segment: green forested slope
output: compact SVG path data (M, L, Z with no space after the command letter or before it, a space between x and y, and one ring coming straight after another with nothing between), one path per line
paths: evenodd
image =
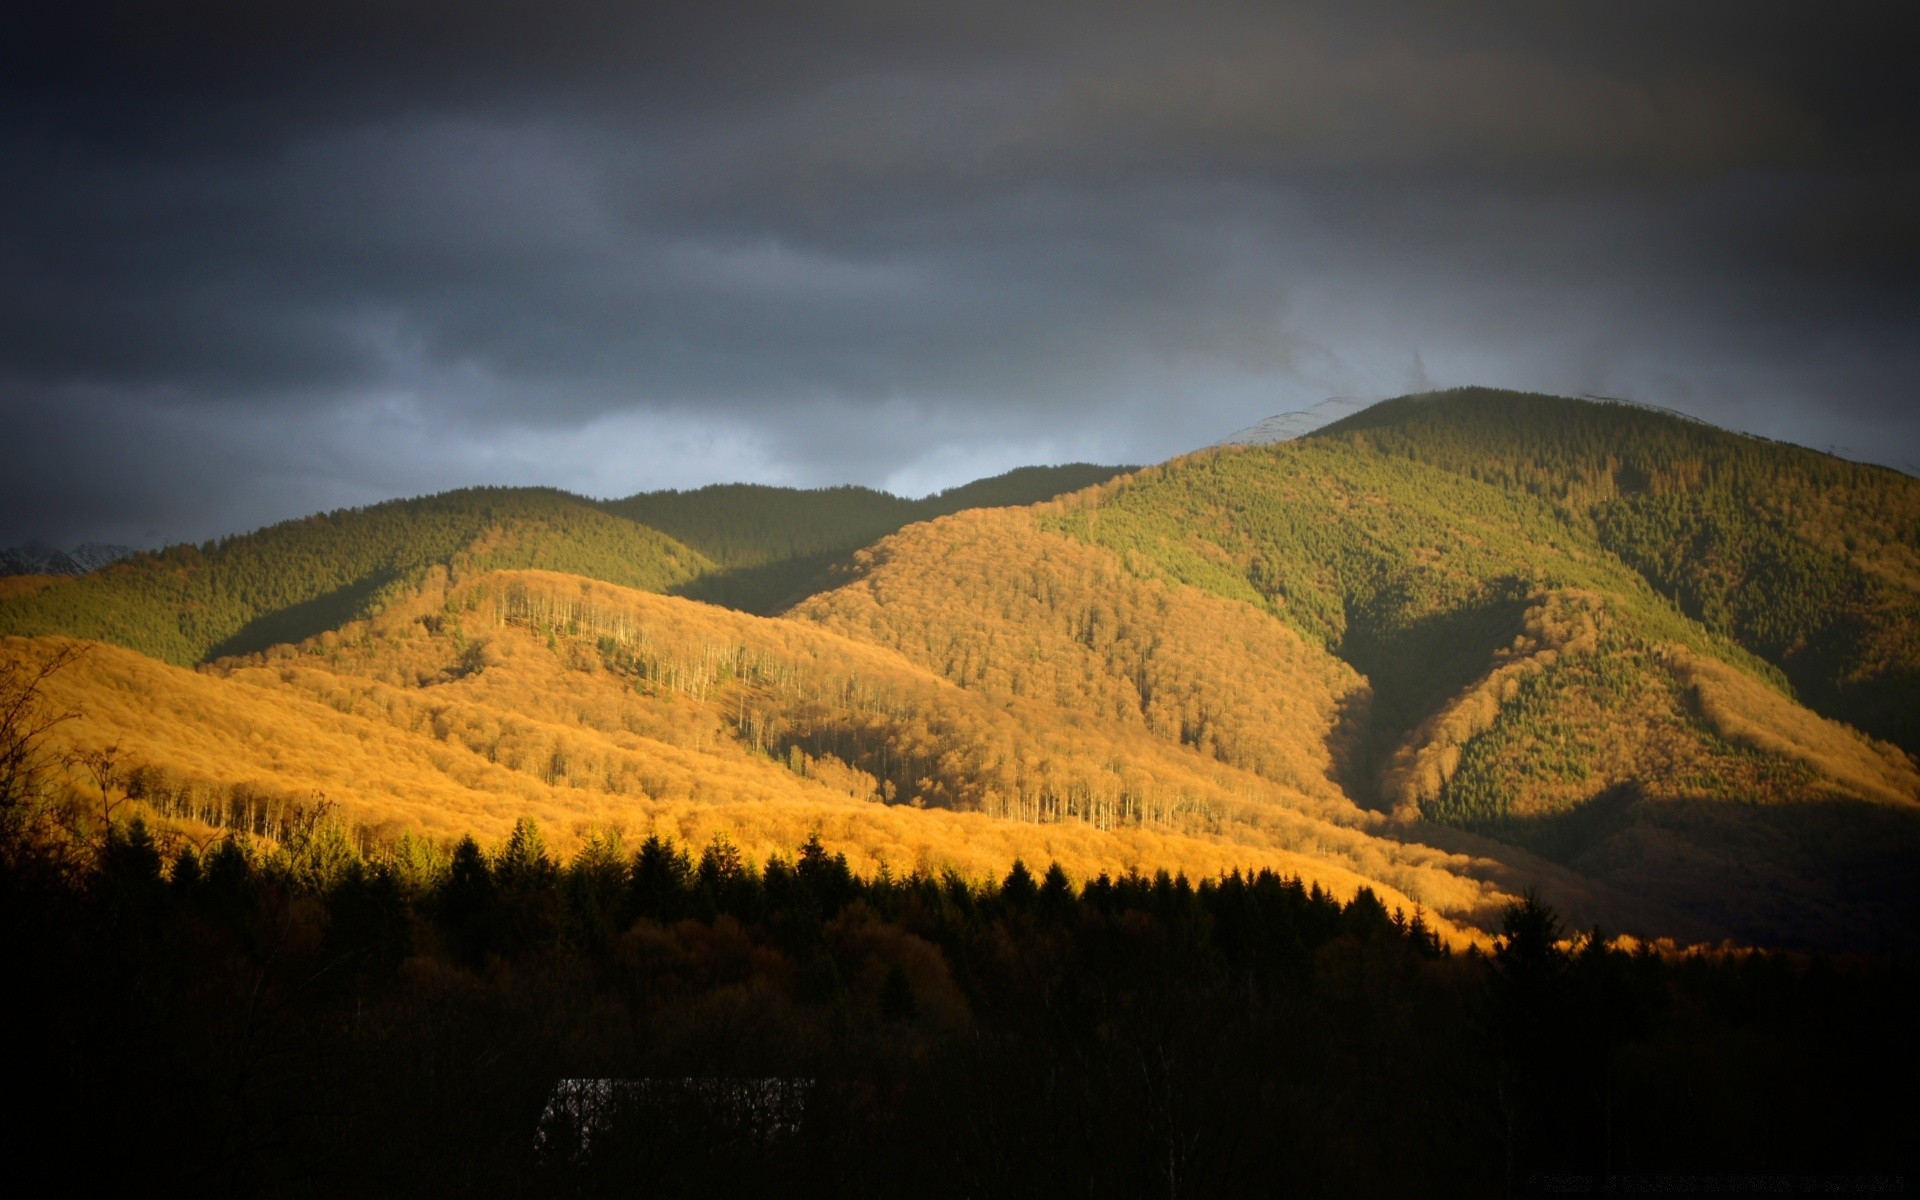
M1611 609L1647 644L1673 642L1768 675L1772 669L1687 619L1547 501L1336 441L1306 442L1208 452L1153 470L1049 519L1051 527L1120 552L1134 569L1261 605L1367 674L1375 694L1364 758L1370 769L1443 702L1489 670L1494 656L1520 634L1523 615L1546 592L1577 588L1606 595Z
M920 510L915 519L922 520L980 507L1025 506L1101 483L1136 468L1074 463L1055 466L1024 467L936 493L916 502Z
M374 611L436 563L465 571L532 568L578 574L621 585L763 612L792 597L832 561L911 522L985 504L1029 503L1112 477L1120 468L1079 465L1023 469L915 501L857 487L805 490L742 484L644 494L604 503L546 488L477 488L321 514L198 546L181 545L127 559L85 577L11 589L0 601L0 634L72 636L121 644L182 666L307 637Z
M321 514L201 546L181 545L124 560L88 576L56 583L0 603L0 633L31 635L58 634L116 643L182 665L306 637L364 615L437 563L472 572L500 568L536 568L581 574L632 587L661 591L711 569L708 559L654 530L603 512L587 500L554 490L480 488Z
M1472 389L1390 400L1324 429L1315 437L1398 459L1411 460L1542 499L1635 569L1691 616L1779 666L1809 707L1920 752L1920 481L1898 472L1750 437L1639 406Z
M700 551L721 568L747 567L820 554L870 542L917 518L915 502L857 485L804 490L756 484L718 484L687 491L667 490L640 494L602 504L606 511L655 528Z
M909 524L973 508L1030 504L1111 479L1127 468L1070 463L1060 466L1026 467L913 500L859 486L801 489L752 484L715 485L688 491L664 490L606 502L603 509L662 531L709 557L720 568L676 590L690 597L766 615L803 596L829 566L849 553Z
M1795 704L1778 669L1686 615L1606 546L1591 521L1560 498L1377 451L1362 433L1195 455L1063 501L1041 520L1050 528L1115 552L1130 571L1245 601L1313 637L1365 675L1371 704L1352 704L1329 740L1350 794L1407 818L1419 816L1519 844L1609 885L1676 905L1709 922L1753 936L1768 921L1810 928L1860 921L1884 929L1920 927L1907 865L1920 850L1920 778L1903 754ZM929 569L883 552L874 559L899 572Z
M1069 463L1061 466L1022 468L914 500L859 486L801 489L754 484L713 485L688 491L666 490L639 494L601 504L606 511L646 524L694 548L723 568L747 567L859 548L910 523L977 507L1026 505L1108 480L1128 468Z

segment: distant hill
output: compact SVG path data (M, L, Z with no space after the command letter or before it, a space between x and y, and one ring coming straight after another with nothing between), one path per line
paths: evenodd
M475 488L316 515L212 542L129 556L83 577L0 594L0 634L63 635L117 643L182 666L298 640L371 614L438 565L462 574L498 568L543 568L763 612L798 598L822 569L856 548L917 520L979 505L1030 503L1115 476L1122 468L1075 465L1022 469L914 501L856 487L805 490L740 484L651 493L605 502L543 488Z
M859 486L800 489L752 484L713 485L688 491L664 490L601 503L604 510L653 527L702 553L720 567L748 567L857 549L909 523L976 507L1027 505L1107 480L1131 468L1070 464L1064 466L1023 468L913 500Z
M507 566L557 569L661 591L712 569L710 560L656 531L608 514L589 501L551 489L480 488L317 515L199 546L180 545L124 559L92 574L0 601L0 633L62 635L116 643L181 666L298 640L373 612L437 565L464 572Z
M23 546L0 548L0 576L21 575L82 575L137 552L132 547L88 542L66 551L41 543L30 543Z
M659 530L706 555L719 568L677 589L679 594L762 614L776 612L813 590L824 570L853 551L911 523L972 508L1031 504L1110 479L1128 468L1079 464L1022 468L914 500L858 486L800 489L748 484L715 485L693 490L644 493L602 504L606 510Z

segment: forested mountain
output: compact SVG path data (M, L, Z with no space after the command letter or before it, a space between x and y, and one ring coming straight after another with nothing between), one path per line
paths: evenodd
M1920 781L1911 746L1916 508L1911 480L1621 406L1474 392L1393 401L1298 441L1211 449L1142 470L1039 468L914 502L859 489L716 488L597 502L551 490L478 489L330 514L69 576L0 576L0 944L23 1015L28 1142L58 1147L75 1111L101 1115L128 1153L20 1156L26 1180L261 1195L711 1194L715 1182L813 1195L951 1194L1514 1195L1539 1180L1787 1178L1875 1186L1912 1170L1911 1108L1864 1084L1920 1062L1907 1004L1920 932Z
M913 500L861 487L798 489L746 484L716 485L685 492L670 490L641 494L602 505L609 511L657 529L708 556L719 568L676 590L691 597L766 615L800 599L825 569L853 551L911 523L978 507L1028 505L1110 479L1125 468L1069 464L1060 466L1022 468Z
M607 510L661 531L701 551L722 568L753 567L784 560L806 558L862 546L917 519L915 502L865 487L849 486L804 490L756 484L719 484L688 491L664 490L606 502Z
M862 553L844 586L806 602L794 614L891 647L965 685L1008 695L1050 691L1134 720L1144 734L1186 744L1242 769L1297 780L1321 763L1351 798L1428 832L1435 821L1523 846L1601 882L1673 903L1717 926L1764 938L1784 880L1810 923L1913 927L1912 861L1920 849L1920 785L1907 754L1795 704L1788 678L1731 634L1694 619L1609 546L1588 514L1511 478L1485 479L1372 448L1379 424L1357 433L1344 425L1297 443L1202 452L1026 512L974 514L907 530ZM1239 604L1239 621L1182 614L1166 599L1200 593ZM1469 394L1388 405L1388 412L1473 412L1483 398ZM1338 681L1340 666L1351 672L1308 717L1296 702L1315 693L1299 674ZM1296 632L1304 647L1279 654L1244 631ZM1629 408L1626 416L1665 429L1680 422ZM1548 411L1588 412L1601 406L1550 400ZM1106 552L1096 567L1074 544ZM1211 663L1193 642L1221 648Z
M85 577L0 592L0 633L71 636L112 642L182 665L301 639L373 613L437 565L465 574L506 567L550 569L652 591L674 591L735 607L761 610L789 595L834 559L912 521L984 504L1028 504L1114 476L1120 468L1079 465L1027 468L913 501L862 488L797 489L728 484L686 493L667 491L602 502L543 488L479 488L326 513L197 546L183 544L125 558Z
M65 735L85 754L114 744L128 785L169 817L266 832L321 794L370 837L504 835L518 818L531 816L567 842L615 825L658 829L697 846L721 831L758 858L821 830L861 867L993 875L1036 844L1077 876L1159 866L1200 876L1253 863L1312 878L1345 897L1365 885L1408 912L1423 907L1443 929L1473 925L1514 895L1512 880L1438 850L1376 837L1372 820L1322 784L1312 792L1235 769L1175 743L1135 740L1128 725L1056 706L1051 696L1016 702L959 687L888 652L793 621L771 620L546 572L490 572L453 585L437 571L418 593L338 632L194 673L102 646L48 682L50 700L89 713ZM8 646L29 658L53 642Z
M800 489L750 484L714 485L684 492L669 489L602 503L604 509L654 528L701 552L721 568L747 567L854 550L908 524L972 508L1028 505L1105 481L1128 469L1084 464L1023 468L913 500L858 486Z
M438 565L469 572L504 566L556 569L655 591L686 582L712 566L704 557L652 529L606 514L589 501L556 490L479 488L323 514L196 546L183 544L123 560L100 571L0 602L0 633L82 637L126 646L180 665L301 639L371 613Z
M1641 407L1472 389L1389 401L1330 426L1318 435L1386 456L1410 459L1549 501L1568 524L1584 529L1698 621L1780 666L1808 706L1920 753L1920 481L1900 472L1733 433L1679 416Z
M480 489L311 518L212 545L141 556L78 580L11 584L0 596L9 659L40 662L62 635L117 643L175 666L102 646L46 682L55 699L85 716L59 728L71 762L120 748L113 784L183 831L241 827L266 838L322 795L370 846L414 833L498 837L527 815L579 846L607 828L664 828L691 845L724 833L758 856L818 831L863 868L997 876L1015 856L1060 862L1070 874L1265 866L1317 882L1344 901L1363 887L1471 942L1530 886L1575 918L1648 936L1858 947L1920 944L1920 779L1910 755L1920 504L1913 480L1632 407L1479 391L1393 400L1291 443L1213 448L1131 474L1086 466L1024 470L915 502L855 488L797 491L739 485L594 502L555 491Z

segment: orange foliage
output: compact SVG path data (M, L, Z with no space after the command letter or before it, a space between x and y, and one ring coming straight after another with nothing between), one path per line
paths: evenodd
M814 830L863 870L955 870L974 879L1002 875L1014 858L1059 863L1074 876L1166 869L1200 877L1242 866L1297 874L1343 897L1369 885L1390 905L1439 913L1447 927L1489 920L1510 893L1477 877L1475 860L1377 836L1356 809L1339 824L1313 811L1325 803L1187 748L1031 700L970 693L891 654L795 621L769 620L554 574L516 571L431 590L376 619L305 643L193 673L105 645L56 678L49 699L79 706L85 717L62 732L76 748L119 743L124 764L141 764L201 789L333 801L345 817L375 831L501 837L521 815L540 821L566 849L596 826L659 831L696 846L724 830L752 856L787 853ZM880 803L873 776L840 758L799 748L836 720L848 740L920 757L931 787L901 803ZM1023 786L1035 797L1110 788L1139 802L1130 815L1095 821L1037 809L1008 821ZM7 655L40 655L56 643L8 638ZM644 647L645 671L628 668L621 647Z
M1198 751L1219 761L1290 786L1336 810L1349 805L1330 779L1343 748L1332 740L1344 707L1365 704L1365 682L1351 667L1253 606L1135 574L1114 552L1038 528L1033 509L973 510L906 529L856 556L856 579L805 602L789 614L895 650L960 685L999 698L1034 698Z

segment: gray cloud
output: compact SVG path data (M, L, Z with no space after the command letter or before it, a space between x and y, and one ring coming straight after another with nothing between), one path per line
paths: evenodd
M1893 5L1609 4L1139 4L1105 2L618 5L390 0L299 6L148 0L36 7L0 20L0 395L13 434L0 447L0 539L201 537L323 507L476 482L548 482L603 494L732 478L933 488L1033 459L1155 459L1324 396L1471 382L1628 395L1758 431L1907 464L1920 460L1912 332L1920 312L1920 163L1913 45Z

